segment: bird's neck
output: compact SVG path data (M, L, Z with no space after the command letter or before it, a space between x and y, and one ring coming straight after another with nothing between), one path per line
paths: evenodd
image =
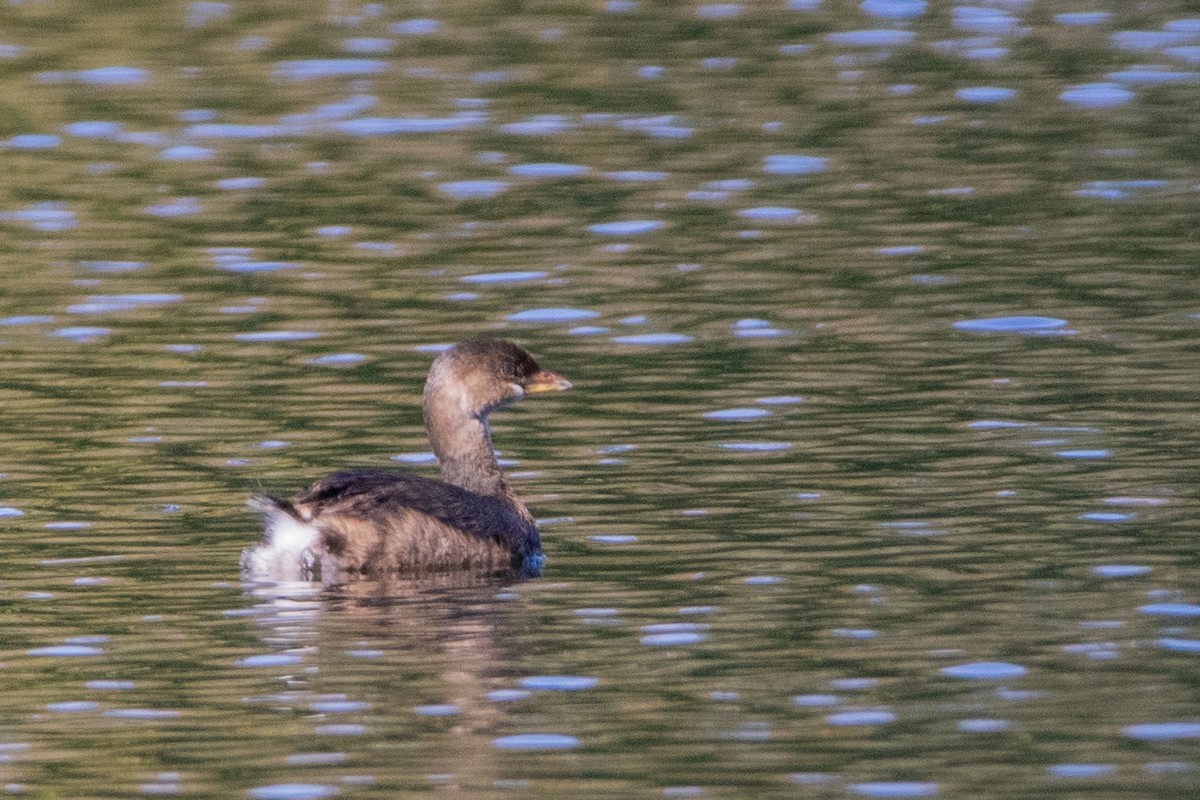
M439 461L443 480L447 483L478 494L497 498L524 510L524 506L509 487L499 466L496 461L486 416L473 414L464 408L459 398L435 391L426 394L424 406L425 427L431 446Z

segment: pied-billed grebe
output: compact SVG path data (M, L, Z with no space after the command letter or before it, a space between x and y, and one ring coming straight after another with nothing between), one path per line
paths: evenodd
M527 351L505 340L480 339L461 342L440 354L432 365L424 388L423 409L426 432L441 467L444 482L392 470L368 469L342 471L327 476L290 501L264 496L251 497L250 506L266 514L264 541L242 554L243 574L254 580L318 580L331 585L358 577L464 570L537 574L542 560L538 530L525 505L509 487L494 457L487 415L529 394L566 390L572 385L561 375L541 368Z

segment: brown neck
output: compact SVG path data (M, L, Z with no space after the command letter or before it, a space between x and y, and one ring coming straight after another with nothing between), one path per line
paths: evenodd
M426 430L433 449L438 458L443 478L448 483L486 496L507 497L510 493L503 475L495 459L486 419L471 417L457 417L436 412L432 414L426 413Z
M529 516L524 505L511 490L495 458L486 414L472 414L465 406L461 394L452 390L443 391L427 385L424 400L424 414L427 436L440 464L443 480L447 483L481 495L497 498L515 507L522 516Z

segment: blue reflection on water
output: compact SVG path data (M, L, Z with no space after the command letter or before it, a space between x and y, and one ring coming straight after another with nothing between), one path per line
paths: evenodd
M1020 333L1037 332L1064 328L1068 324L1066 320L1056 318L1040 316L1022 316L1018 315L958 321L953 324L954 329L975 332L1000 333Z
M389 62L378 59L346 58L328 58L326 59L305 59L284 61L277 64L274 70L275 77L295 81L305 81L333 77L363 76L382 73L389 68Z
M834 713L825 717L826 722L833 726L844 727L871 726L889 724L895 721L896 715L888 710L859 710Z
M442 183L438 185L439 190L451 198L459 200L488 199L495 197L508 189L510 185L507 181L491 180L464 180Z
M78 223L76 215L63 204L56 202L40 202L16 211L0 212L0 221L12 221L25 223L35 230L46 232L61 232L75 228Z
M600 316L599 312L589 310L569 308L552 308L531 309L507 315L506 319L513 322L565 322L578 321L596 318Z
M65 644L35 648L27 651L27 655L37 657L90 657L102 655L104 651L99 647L76 644Z
M1068 12L1055 14L1054 18L1057 23L1070 26L1092 26L1102 24L1111 18L1111 13L1100 11L1098 12Z
M492 743L497 749L508 750L555 750L572 749L578 747L580 743L578 739L572 736L558 734L540 733L529 733L505 736L493 739Z
M628 235L640 235L660 230L666 227L666 222L654 220L633 220L589 225L587 229L592 233L609 236Z
M974 662L943 668L939 670L942 674L952 677L973 680L987 680L1010 679L1024 676L1028 670L1021 665L1004 662Z
M765 417L770 416L771 412L765 409L753 408L732 408L706 412L701 415L708 419L728 421L740 421L758 419Z
M330 785L301 783L287 783L283 784L274 784L253 788L247 791L248 795L255 800L317 800L334 796L338 793L338 787Z
M650 333L615 337L611 340L619 344L653 346L675 345L692 341L693 337L683 334L661 333Z
M549 273L543 271L526 270L522 271L510 271L463 276L460 280L467 283L484 284L499 284L518 283L547 277Z
M270 331L239 333L234 336L234 340L245 342L282 342L308 340L320 337L321 333L309 331L288 331Z
M1093 109L1111 108L1126 104L1135 98L1135 94L1130 90L1126 89L1115 83L1100 82L1073 86L1060 93L1059 98L1068 104L1082 108Z
M344 367L352 366L360 364L367 360L367 356L357 353L334 353L320 356L308 359L307 363L319 366Z
M513 176L552 178L579 177L590 173L590 168L581 164L559 163L551 162L547 163L528 163L511 166L509 171Z
M1152 567L1141 565L1107 564L1109 565L1100 565L1093 567L1092 571L1096 576L1106 578L1121 578L1140 577L1150 574Z
M1148 615L1188 618L1200 617L1200 605L1188 603L1172 602L1154 603L1141 606L1138 611Z
M860 6L863 12L870 16L887 19L909 19L921 16L927 11L928 3L924 0L863 0Z
M541 675L524 678L520 681L520 685L527 689L538 690L572 692L593 688L599 685L599 679L591 676L555 675Z
M858 47L892 47L910 44L916 40L916 32L897 29L869 29L867 30L845 31L826 34L825 39L832 44L837 44Z
M828 159L815 156L791 154L767 155L763 161L763 171L768 174L781 175L806 175L824 172L828 167ZM732 186L721 185L711 187L726 190L735 190ZM743 189L749 187L743 186L737 186Z
M1019 93L1015 90L1009 88L986 86L980 87L971 87L959 89L955 93L956 98L968 102L982 104L997 104L1006 102L1015 98Z
M95 341L105 337L112 333L112 329L103 327L89 326L74 326L58 329L53 335L63 338L82 343L86 343Z
M940 784L932 782L895 781L893 782L871 782L847 784L847 791L855 795L873 798L921 798L937 796L940 792Z
M31 134L19 134L10 138L7 143L10 148L21 150L48 150L57 148L61 143L61 139L58 135L30 133Z
M1200 722L1163 722L1159 723L1145 723L1128 726L1122 729L1123 733L1130 738L1148 741L1162 741L1178 739L1195 739L1200 738Z
M445 117L432 117L364 118L341 121L332 124L331 128L339 132L357 136L385 136L390 135L443 133L462 130L480 125L485 119L484 115L476 112L455 114Z
M134 85L146 83L150 77L149 71L140 68L120 66L110 66L91 69L78 72L74 76L79 82L91 85L107 86Z

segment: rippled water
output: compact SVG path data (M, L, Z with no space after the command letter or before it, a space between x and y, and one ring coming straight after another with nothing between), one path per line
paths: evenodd
M0 8L0 227L5 279L0 299L0 524L5 625L0 780L8 792L50 797L391 797L439 789L475 797L1193 797L1200 788L1196 545L1197 221L1200 22L1186 3L1132 6L1013 2L945 6L914 0L539 4L192 4L123 7L54 0ZM286 494L336 466L393 466L436 474L418 419L420 383L434 352L481 331L516 338L578 387L496 417L496 445L542 525L548 560L543 578L509 587L456 581L355 586L343 594L238 584L238 555L259 533L244 497L261 488Z

